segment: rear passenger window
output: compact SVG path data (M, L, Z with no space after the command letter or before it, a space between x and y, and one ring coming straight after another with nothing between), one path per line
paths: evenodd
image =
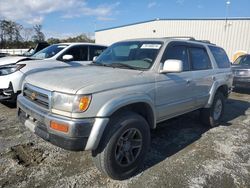
M175 45L177 46L172 46L168 48L163 57L162 62L164 62L169 59L174 59L183 61L183 71L187 71L190 70L189 61L188 62L187 48L185 46L181 46Z
M209 46L209 48L211 51L214 57L219 68L229 68L230 66L230 62L226 53L222 48L211 46Z
M190 59L191 57L192 70L203 70L210 69L211 67L211 63L208 55L205 49L204 48L192 47L190 49L189 47Z

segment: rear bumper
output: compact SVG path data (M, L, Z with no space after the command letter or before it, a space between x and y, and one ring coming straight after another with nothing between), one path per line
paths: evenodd
M250 77L234 77L233 84L234 87L239 88L250 88Z
M79 151L85 150L93 125L95 121L95 118L83 119L74 119L68 118L61 116L54 115L47 111L43 110L39 108L34 104L26 99L22 96L19 96L17 101L18 111L18 117L22 124L24 125L37 135L47 141L59 147L66 149L66 150ZM59 123L66 124L69 126L69 131L66 133L60 132L50 128L50 121L55 121Z

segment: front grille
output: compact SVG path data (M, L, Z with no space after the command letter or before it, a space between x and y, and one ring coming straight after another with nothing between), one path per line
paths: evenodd
M45 90L43 90L39 88L26 84L24 87L23 92L23 96L34 103L41 107L46 108L44 109L49 109L49 92Z

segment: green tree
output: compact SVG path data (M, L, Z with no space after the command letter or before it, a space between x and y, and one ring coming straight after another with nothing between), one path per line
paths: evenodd
M47 41L49 44L53 44L60 43L60 39L56 38L52 38L54 37L47 39Z

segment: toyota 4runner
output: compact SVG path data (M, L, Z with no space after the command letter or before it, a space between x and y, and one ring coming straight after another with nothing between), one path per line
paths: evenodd
M68 150L91 150L96 166L105 174L114 179L124 179L133 175L141 165L150 145L150 130L156 128L158 123L194 110L200 109L201 118L204 123L212 127L217 125L223 115L225 100L231 90L232 82L232 74L229 60L224 50L217 46L208 42L199 41L194 39L184 40L172 38L158 38L156 39L138 39L119 42L106 49L93 63L82 68L67 68L37 73L27 76L24 81L22 94L18 98L18 116L22 123L37 135L55 145Z

